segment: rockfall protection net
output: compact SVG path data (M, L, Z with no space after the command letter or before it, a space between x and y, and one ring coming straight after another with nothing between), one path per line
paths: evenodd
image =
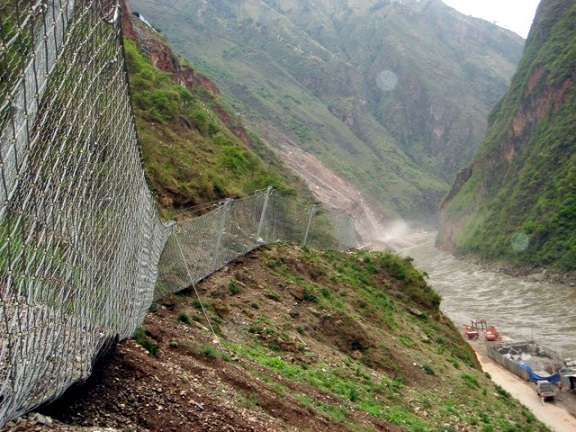
M337 210L327 211L315 205L305 206L302 202L283 196L279 192L270 188L243 199L222 201L217 208L206 214L184 221L179 221L168 241L160 259L158 281L155 294L156 298L188 288L239 256L248 252L263 244L284 241L321 248L345 250L356 246L357 242L354 224L350 216Z
M104 1L44 0L2 0L0 13L0 425L9 419L47 400L58 396L73 383L87 377L97 354L115 339L131 336L142 320L152 300L157 273L157 263L170 229L160 222L144 177L131 109L116 4Z
M306 206L269 188L244 199L223 201L211 212L176 225L174 230L160 221L144 177L129 97L117 5L107 0L2 0L0 7L0 424L62 394L71 384L87 378L98 355L116 340L131 336L142 321L154 298L186 288L261 244L280 240L343 250L355 246L355 230L349 215L320 209L317 205Z

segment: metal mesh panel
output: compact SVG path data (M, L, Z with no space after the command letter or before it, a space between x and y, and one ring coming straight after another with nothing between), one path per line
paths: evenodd
M330 225L330 231L332 238L329 244L325 244L324 247L340 250L346 250L355 247L357 244L357 237L353 218L350 214L338 209L331 209L327 210L324 210L325 217L327 218Z
M159 298L166 294L176 292L191 286L237 257L245 254L262 244L283 241L310 245L323 248L347 249L356 245L355 231L351 217L338 211L326 212L316 205L305 206L302 202L281 195L275 190L269 189L242 200L228 200L221 203L216 210L196 218L185 221L180 221L168 241L160 259L158 283L155 297Z
M116 5L105 1L60 1L7 0L0 7L0 399L0 423L60 394L75 381L86 378L98 353L117 337L129 337L141 322L152 300L159 256L170 229L160 223L143 175L130 104Z
M236 200L226 200L215 210L202 216L189 220L179 222L173 234L170 238L162 254L159 266L159 275L156 296L158 298L167 293L176 292L197 282L222 267L235 258L248 252L265 241L260 235L265 235L266 225L264 217L271 190L259 192L248 198Z
M168 241L160 259L157 289L155 297L159 298L165 294L179 291L204 278L214 271L215 251L215 240L218 236L223 210L223 206L209 213L188 221L179 222L172 235Z
M306 207L299 201L276 194L273 194L273 203L269 212L272 222L272 230L267 238L268 242L283 241L293 242L301 244L305 242L305 237L306 229L310 216L311 207Z

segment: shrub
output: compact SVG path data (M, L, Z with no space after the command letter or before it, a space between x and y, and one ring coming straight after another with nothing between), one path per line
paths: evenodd
M274 292L268 292L264 293L264 295L265 297L277 302L280 301L280 295Z
M358 394L355 388L355 387L350 388L350 389L348 397L351 402L354 402L358 400Z
M144 328L140 326L135 332L133 337L136 342L147 350L151 354L155 356L159 354L159 345L152 339L148 337Z
M236 175L240 175L247 171L249 164L249 160L247 156L240 148L233 144L227 144L222 149L223 154L221 158L221 162L225 168L226 168Z
M189 315L185 312L181 312L178 316L178 321L189 325L191 323L191 319Z
M506 399L511 399L512 395L508 392L502 387L498 385L496 385L495 388L498 394Z
M422 367L423 370L429 375L435 376L436 375L435 372L431 366L427 364L424 364Z
M207 357L213 359L219 358L220 357L219 352L213 345L210 344L206 344L201 347L200 352L203 354Z
M241 288L239 284L236 280L232 280L229 285L229 290L232 295L240 294Z
M464 373L460 375L461 377L466 383L469 387L474 388L480 388L480 385L477 379L474 377L466 373Z
M310 287L305 287L303 293L303 300L307 301L316 302L317 302L317 297L314 288Z

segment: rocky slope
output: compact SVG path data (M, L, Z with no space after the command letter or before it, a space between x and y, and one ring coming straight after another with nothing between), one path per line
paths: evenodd
M576 270L576 193L574 187L576 180L575 140L576 84L576 53L574 49L576 38L576 7L571 0L542 0L528 38L524 56L508 92L499 102L490 115L490 125L486 139L469 168L461 172L442 206L441 225L437 243L442 247L460 253L473 254L489 260L505 260L520 265L552 267L560 271Z
M496 430L519 431L547 431L534 416L482 373L473 353L447 318L438 309L440 298L426 283L422 274L411 266L409 259L386 253L318 251L280 244L262 248L233 262L198 285L199 298L192 292L165 298L150 312L134 339L121 342L114 353L99 363L88 386L72 390L61 401L40 411L55 420L49 425L45 418L32 415L27 419L9 424L5 430L99 431L348 431L355 430L404 431L477 431Z

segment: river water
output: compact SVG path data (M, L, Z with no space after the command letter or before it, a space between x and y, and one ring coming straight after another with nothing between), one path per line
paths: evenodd
M480 317L485 319L489 325L494 325L502 335L513 340L523 341L533 339L543 346L556 351L562 356L576 359L576 288L567 286L527 280L487 270L463 260L458 260L450 254L434 248L432 239L424 243L403 249L401 253L414 259L414 265L429 275L429 282L442 296L441 310L457 325L469 324L472 318Z

